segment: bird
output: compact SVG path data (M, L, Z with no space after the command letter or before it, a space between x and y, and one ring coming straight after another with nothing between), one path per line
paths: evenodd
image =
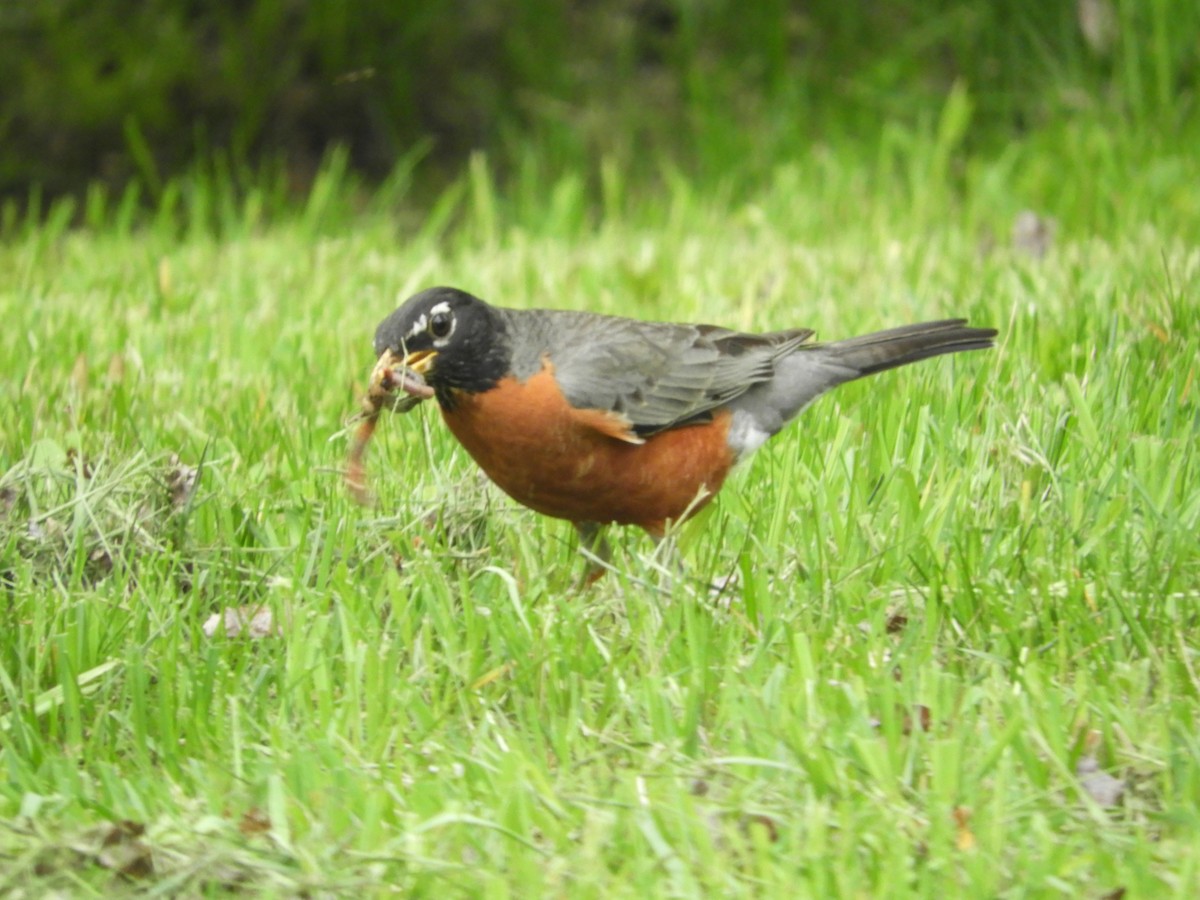
M454 287L427 288L404 301L375 329L372 395L380 396L399 384L407 394L395 408L406 410L426 399L435 399L445 425L494 484L519 503L539 513L573 523L598 575L611 555L602 531L609 524L638 526L659 541L671 527L697 513L716 496L733 467L749 457L822 394L843 383L936 356L992 347L998 331L951 319L908 325L829 343L813 342L814 330L799 327L766 333L747 333L712 325L659 322L574 310L503 308Z

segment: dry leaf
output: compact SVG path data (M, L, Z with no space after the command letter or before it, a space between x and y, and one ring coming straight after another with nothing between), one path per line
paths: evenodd
M749 814L742 817L741 824L744 831L749 834L752 828L757 827L764 829L769 842L776 843L779 838L778 828L774 820L770 817L760 813L761 814Z
M172 293L172 281L170 260L166 257L161 257L157 269L157 280L159 293L161 297L166 298L170 297Z
M738 582L738 573L731 573L726 575L714 576L708 586L708 591L711 596L717 597L735 590Z
M114 564L111 556L107 550L101 547L94 550L89 554L89 562L92 568L93 575L101 578L109 574L113 571Z
M141 823L130 820L124 820L111 824L104 834L101 843L103 847L108 847L141 837L145 832L145 826Z
M120 383L124 380L126 373L126 364L123 354L119 353L114 353L110 359L107 375L107 379L110 384Z
M376 74L376 69L372 66L368 66L363 68L346 72L336 76L333 80L333 85L340 85L353 83L374 78Z
M959 851L967 852L974 849L976 845L976 839L970 827L971 811L964 807L956 807L952 813L956 826L956 846Z
M1024 210L1017 215L1014 221L1011 238L1013 249L1036 259L1042 259L1053 245L1058 223L1052 218L1044 217L1031 210Z
M105 832L101 840L101 847L96 856L96 861L104 867L130 878L144 878L155 874L151 849L139 839L145 833L145 827L140 823L128 820L113 823Z
M215 613L203 624L203 631L206 637L213 637L223 627L226 638L235 638L243 636L255 639L282 635L282 629L274 623L272 610L266 606L242 606L225 608L222 613Z
M85 353L80 353L76 358L73 366L70 378L71 384L75 391L81 393L85 390L88 384L88 365Z
M244 835L260 834L271 830L271 822L269 816L259 808L254 807L244 813L239 822L238 829Z
M477 690L509 674L514 667L513 662L506 662L481 676L469 685L471 690Z
M1113 48L1118 34L1117 18L1111 0L1077 0L1077 18L1080 30L1089 48L1099 56L1107 56Z
M170 461L171 468L168 474L167 483L172 507L177 510L186 506L194 494L198 479L199 473L198 469L182 463L177 455L172 454Z
M75 448L69 448L66 453L66 463L71 466L75 466L85 479L92 479L94 475L94 469L90 461L79 451Z
M928 706L918 704L913 707L914 715L905 714L903 720L903 735L910 735L915 727L924 732L929 732L931 725L931 712Z
M1116 806L1122 798L1126 785L1124 781L1100 770L1098 763L1094 756L1086 755L1079 759L1076 768L1076 773L1080 780L1081 787L1096 803L1103 807Z

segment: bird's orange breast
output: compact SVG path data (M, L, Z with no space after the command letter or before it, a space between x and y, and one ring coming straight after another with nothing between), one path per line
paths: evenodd
M522 383L510 375L482 394L457 394L453 410L443 410L443 418L454 435L491 479L515 500L543 514L578 522L633 524L660 535L669 521L677 521L703 507L719 489L735 460L727 441L730 413L719 409L711 421L662 431L646 439L644 443L631 443L613 436L628 425L603 410L578 410L570 406L558 386L550 366Z

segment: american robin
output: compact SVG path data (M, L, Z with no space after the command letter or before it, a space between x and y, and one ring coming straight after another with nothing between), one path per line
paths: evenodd
M511 497L535 511L574 522L589 550L600 546L599 529L609 523L636 525L660 539L669 525L693 515L714 497L730 471L820 395L844 382L939 355L991 347L997 332L955 319L905 326L832 343L808 342L814 332L805 328L751 335L709 325L657 323L577 311L497 308L459 289L435 286L410 298L378 325L373 346L378 359L372 379L372 394L400 385L408 395L399 408L408 408L427 396L436 397L444 422L488 476Z

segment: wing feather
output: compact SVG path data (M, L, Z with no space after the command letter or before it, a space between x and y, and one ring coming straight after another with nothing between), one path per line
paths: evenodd
M801 329L758 335L745 334L717 327L648 322L586 313L555 310L505 311L521 341L514 347L513 369L518 378L532 376L548 357L563 393L574 408L615 413L627 420L641 437L706 418L708 413L774 375L776 361L794 351L813 332Z

